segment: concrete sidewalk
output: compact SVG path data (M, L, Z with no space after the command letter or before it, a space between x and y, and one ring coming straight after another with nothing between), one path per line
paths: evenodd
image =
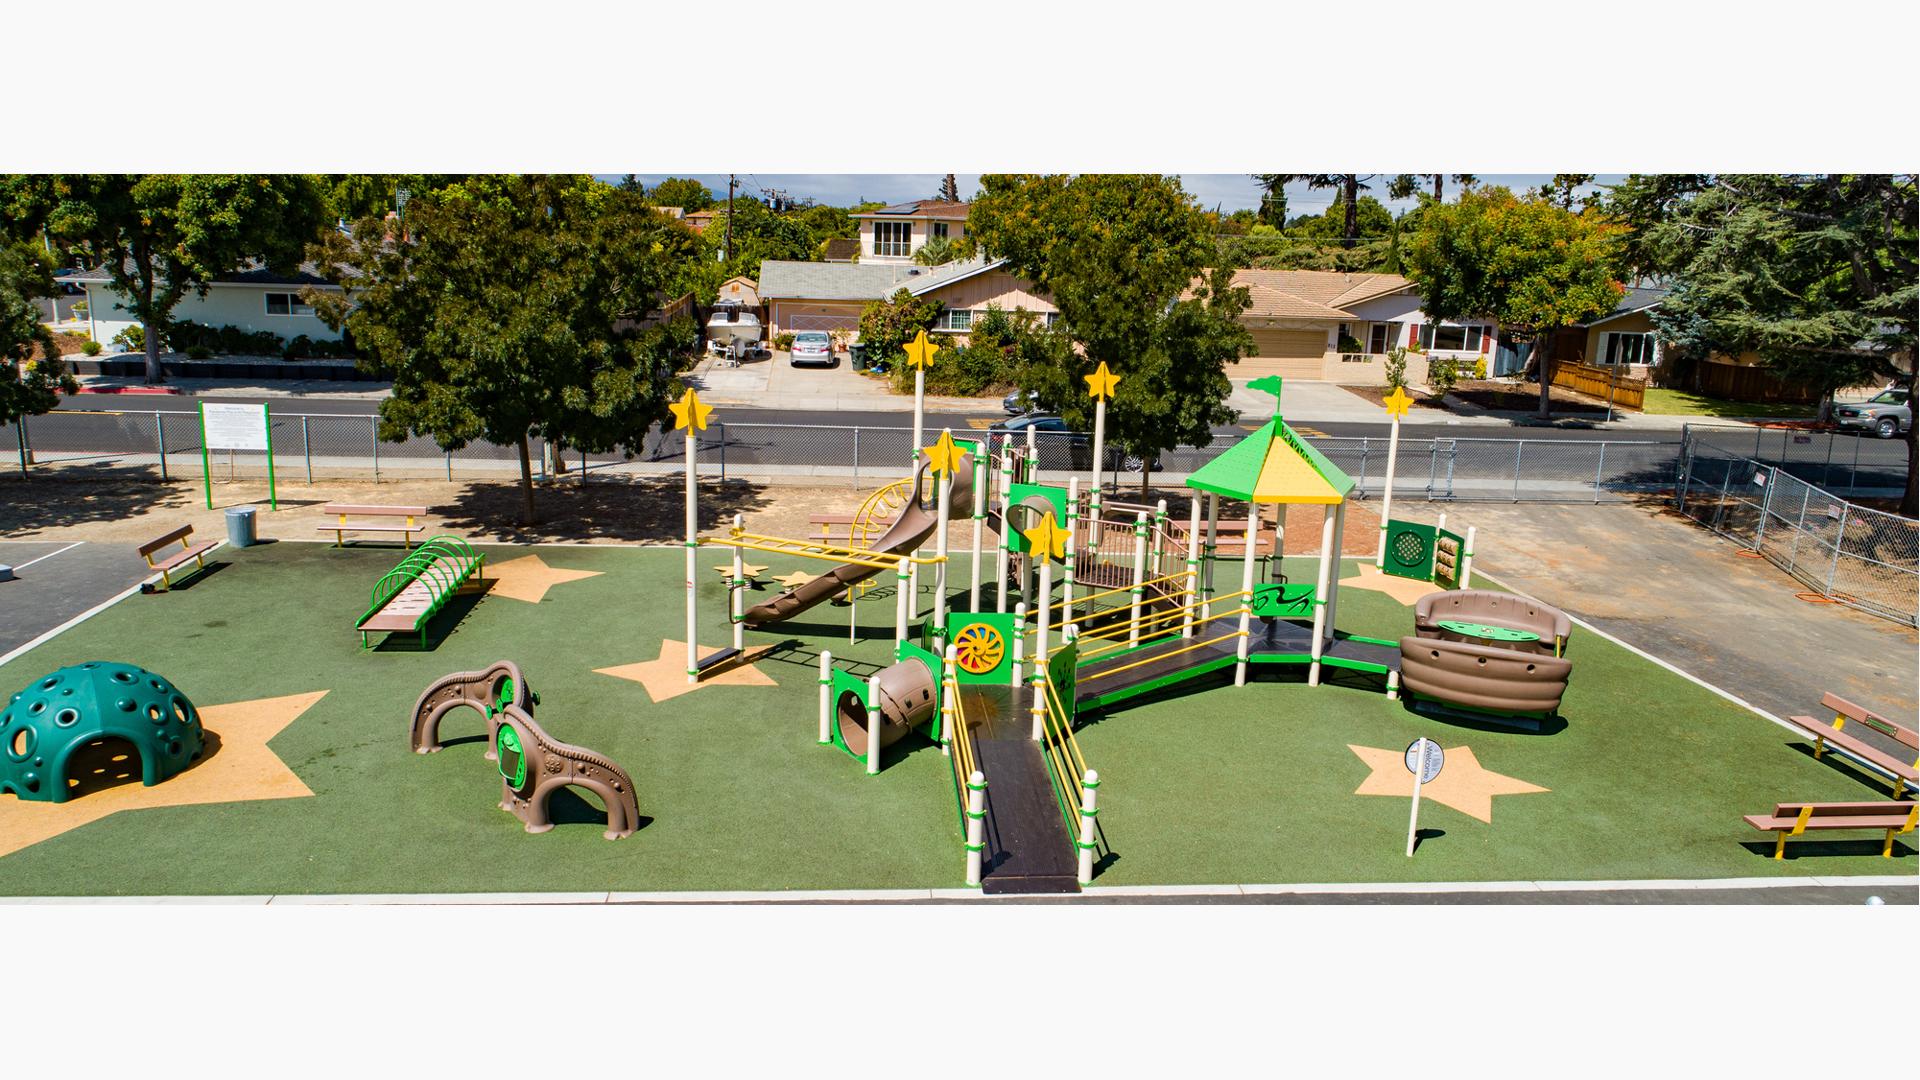
M884 379L856 373L846 357L834 368L794 368L785 352L776 352L729 367L712 358L703 359L687 377L687 381L712 404L801 411L839 412L843 411L912 413L913 395L893 393ZM926 395L925 412L974 413L997 416L1002 413L1000 396L957 397Z

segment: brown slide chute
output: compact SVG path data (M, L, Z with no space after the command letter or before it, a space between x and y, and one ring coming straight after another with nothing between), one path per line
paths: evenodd
M848 563L839 565L802 586L787 589L767 601L748 609L743 615L748 626L778 623L833 597L843 594L848 588L881 572L878 567ZM877 554L908 554L924 545L938 526L938 516L933 494L922 495L932 487L927 473L930 462L923 459L915 475L915 497L908 501L891 527L867 549ZM948 490L948 521L963 520L973 514L973 455L965 454Z

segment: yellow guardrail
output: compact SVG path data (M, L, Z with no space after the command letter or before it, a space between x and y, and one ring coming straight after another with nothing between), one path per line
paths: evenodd
M1205 604L1230 602L1246 595L1243 591L1197 601L1141 619L1142 636L1154 635L1171 632L1173 628L1170 624L1196 614ZM1082 651L1079 655L1079 663L1084 664L1089 658L1128 647L1131 634L1129 623L1122 623L1101 632L1077 634L1076 641L1105 641L1114 643L1099 648ZM1240 614L1240 609L1232 609L1215 614L1214 618Z
M975 752L971 730L964 713L964 700L958 683L950 675L945 679L946 693L951 694L952 706L950 715L953 730L948 734L958 790L964 794L969 779L977 768Z
M1089 681L1114 675L1147 664L1153 663L1225 641L1247 636L1248 632L1236 630L1170 651L1156 652L1151 656L1141 660L1080 677L1082 681ZM1224 614L1231 615L1239 615L1249 609L1241 608Z
M698 540L701 545L753 550L870 567L883 570L897 569L902 563L933 565L941 561L939 556L918 556L877 552L864 549L824 544L816 541L749 533L735 529L726 537L703 537Z
M1080 800L1083 784L1089 770L1072 731L1069 712L1049 674L1043 671L1036 690L1043 695L1044 759L1055 783L1058 800L1069 836L1078 844L1080 835Z

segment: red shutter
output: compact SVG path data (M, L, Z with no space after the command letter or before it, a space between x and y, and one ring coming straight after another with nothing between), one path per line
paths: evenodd
M1484 354L1488 353L1493 337L1493 326L1489 325L1484 328L1483 333L1483 337L1480 352Z
M1419 323L1409 323L1409 336L1407 344L1408 348L1413 348L1417 346L1418 342Z

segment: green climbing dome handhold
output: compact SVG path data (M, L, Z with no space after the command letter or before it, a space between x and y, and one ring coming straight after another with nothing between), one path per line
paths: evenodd
M200 716L190 701L166 679L137 666L95 660L51 672L11 696L0 713L0 795L11 794L23 799L56 802L138 778L149 787L178 774L202 754L204 743Z

